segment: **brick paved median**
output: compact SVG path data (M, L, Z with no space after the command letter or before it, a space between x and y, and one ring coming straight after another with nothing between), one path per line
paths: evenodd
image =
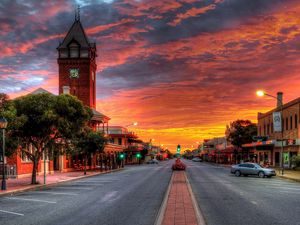
M188 188L185 173L184 171L175 171L174 174L169 195L168 197L166 209L163 220L162 225L197 225L197 219L196 214Z

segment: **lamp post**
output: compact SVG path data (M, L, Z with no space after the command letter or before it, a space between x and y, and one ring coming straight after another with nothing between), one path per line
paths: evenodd
M283 116L283 104L282 99L275 96L269 94L261 90L258 90L256 93L258 97L268 96L275 99L280 103L280 107L281 121L280 120L281 124L281 174L284 175L284 160L283 153L284 155L283 140L283 128L282 124Z
M128 146L127 135L128 129L125 133L124 138L125 138L124 142L125 140L125 150L127 145L128 148ZM137 126L138 124L138 122L133 122L133 123L126 125L125 128L132 126ZM123 161L126 159L123 159L122 163L123 165ZM127 161L128 163L128 160Z
M8 122L7 121L3 116L1 119L0 117L0 128L2 131L2 161L3 165L2 176L2 183L1 190L6 190L6 185L5 168L5 130L7 127Z

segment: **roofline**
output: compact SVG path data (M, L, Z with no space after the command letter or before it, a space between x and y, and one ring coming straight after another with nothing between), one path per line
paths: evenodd
M274 112L280 111L280 107L277 107L271 110L266 112L267 113L262 113L258 112L258 114L257 118L260 119L264 118L268 116ZM289 107L300 103L300 97L297 98L287 103L283 104L282 108L283 110Z
M63 42L64 44L64 42L66 38L70 33L73 27L76 23L79 23L80 27L82 28L85 39L88 44L89 47L91 47L90 44L89 39L88 39L84 29L80 21L80 20L75 21L77 20L75 20L72 25L70 29L68 31L63 40L56 49L58 50L60 47Z

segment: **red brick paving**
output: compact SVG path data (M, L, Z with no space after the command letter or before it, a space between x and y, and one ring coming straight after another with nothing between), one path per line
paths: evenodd
M191 197L189 192L185 175L183 171L174 171L174 174L167 202L167 204L162 225L197 225L197 220L195 210L193 206Z

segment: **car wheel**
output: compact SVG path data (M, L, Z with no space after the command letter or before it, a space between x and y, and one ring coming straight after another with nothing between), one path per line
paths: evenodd
M260 171L258 174L258 175L260 178L264 178L265 176L264 172Z
M239 177L240 175L241 177L241 173L238 169L236 172L235 170L235 176Z

